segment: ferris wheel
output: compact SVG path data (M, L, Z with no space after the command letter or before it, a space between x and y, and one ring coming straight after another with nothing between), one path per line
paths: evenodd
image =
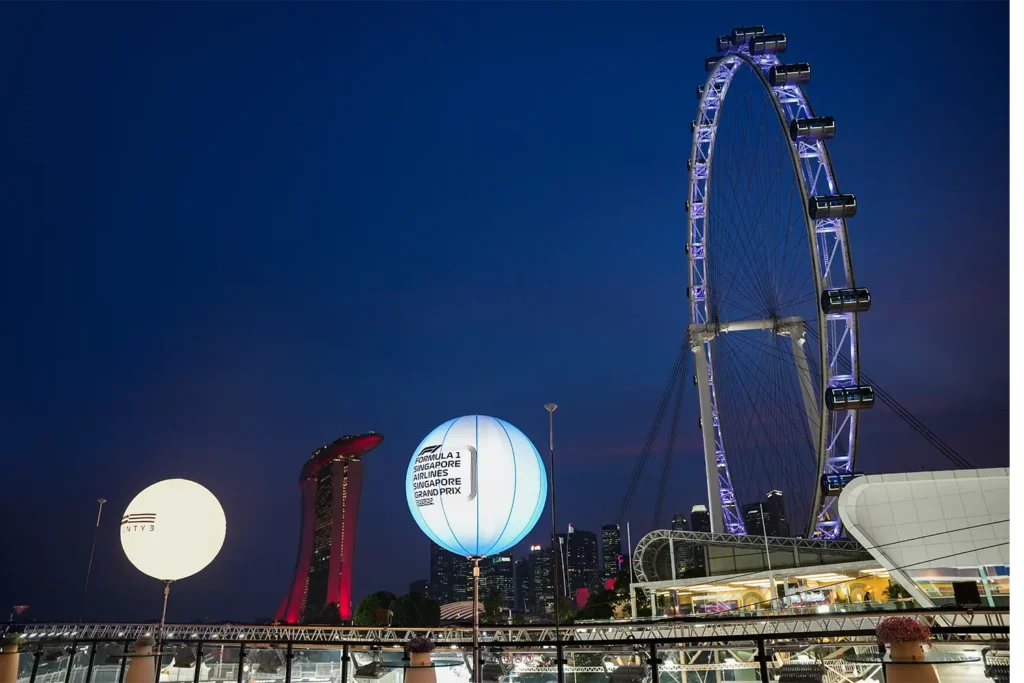
M832 116L815 116L803 87L811 81L809 63L784 64L779 57L788 48L785 34L766 34L761 26L737 28L717 40L718 55L705 59L706 82L696 90L699 101L688 168L687 245L690 314L689 341L694 355L712 532L747 533L740 500L756 500L769 488L786 487L793 533L818 538L836 538L842 532L836 503L839 490L854 472L859 411L873 406L874 390L859 382L858 315L870 309L870 291L855 285L846 221L857 213L856 197L839 190L826 142L837 133ZM806 529L795 522L806 515Z

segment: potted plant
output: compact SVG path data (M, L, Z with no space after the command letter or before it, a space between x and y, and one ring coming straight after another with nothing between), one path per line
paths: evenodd
M407 647L410 654L410 668L405 674L406 683L436 683L436 676L432 664L430 654L435 648L434 642L428 638L423 636L413 637L408 643Z
M20 632L12 631L7 631L3 636L1 645L2 649L2 654L0 654L0 681L17 680L17 675L19 664L19 645L24 641L24 637Z
M134 654L129 656L129 662L125 678L125 683L153 683L155 676L155 663L152 658L155 641L154 637L149 635L139 636L134 645Z
M879 640L889 644L893 661L901 660L908 661L923 661L924 655L921 645L930 641L931 637L930 628L915 619L907 617L890 617L881 621L876 628L876 634Z
M886 680L890 683L925 683L937 680L933 667L918 665L900 665L900 662L922 662L925 658L922 645L930 641L931 632L929 627L915 619L907 617L891 617L882 620L875 629L879 641L889 644L892 664L886 668Z

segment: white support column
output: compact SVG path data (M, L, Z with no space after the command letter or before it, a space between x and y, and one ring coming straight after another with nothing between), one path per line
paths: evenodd
M809 425L809 437L812 444L816 442L820 429L820 420L819 409L815 397L809 369L804 348L806 337L805 327L802 325L789 327L789 334L791 341L793 354L805 409Z
M671 576L672 580L677 580L677 573L673 539L670 534L669 539L670 556L671 568Z
M724 533L724 524L717 464L715 435L712 414L711 395L704 335L691 328L690 335L692 350L694 354L703 438L709 514L712 533Z

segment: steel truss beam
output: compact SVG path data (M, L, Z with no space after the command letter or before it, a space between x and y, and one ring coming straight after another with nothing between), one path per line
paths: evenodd
M892 616L892 612L783 616L769 619L747 618L730 619L696 618L642 623L622 622L570 626L562 628L562 642L568 645L624 645L642 642L687 642L736 641L760 637L821 637L840 632L872 633L881 619ZM354 644L400 647L412 637L425 635L440 644L464 646L472 643L472 629L467 627L439 628L392 628L328 626L208 625L169 624L167 628L168 640L235 643ZM2 627L3 633L15 626L23 632L27 642L76 642L99 641L122 642L153 633L156 625L131 623L81 624L64 623L8 625ZM1003 633L1009 630L1009 611L991 610L962 611L956 610L906 610L899 615L915 618L931 626L933 632L984 633ZM496 627L483 632L481 641L496 646L552 645L556 642L554 627Z

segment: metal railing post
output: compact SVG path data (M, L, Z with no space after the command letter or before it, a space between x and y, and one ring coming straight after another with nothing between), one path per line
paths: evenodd
M344 643L342 651L341 676L341 683L348 683L348 663L350 659L349 652L349 646Z
M202 641L199 641L196 646L196 649L194 657L195 665L195 669L193 681L195 683L199 683L200 679L202 656Z
M760 678L762 682L766 683L770 681L768 669L768 660L764 638L757 638L757 654L760 670Z
M243 683L243 669L245 661L247 655L245 642L240 645L239 651L237 671L237 683Z
M658 658L657 645L655 642L650 645L650 650L649 659L651 667L651 679L652 683L659 683L660 678L659 667L660 659Z
M33 663L29 681L29 683L34 683L36 678L39 664L41 657L43 653L43 645L40 643L38 646L34 655Z
M128 660L128 650L132 645L132 640L126 640L124 644L124 654L120 658L120 663L117 683L123 683L126 668Z
M70 683L72 673L72 669L77 652L77 640L73 640L72 642L70 655L69 656L68 665L65 677L65 683Z
M287 645L286 658L286 662L285 683L291 683L292 677L292 672L291 670L294 653L293 652L293 644L290 640Z
M97 643L93 642L90 648L90 652L87 669L85 680L85 683L91 683L92 672L94 665L94 661L97 647Z

